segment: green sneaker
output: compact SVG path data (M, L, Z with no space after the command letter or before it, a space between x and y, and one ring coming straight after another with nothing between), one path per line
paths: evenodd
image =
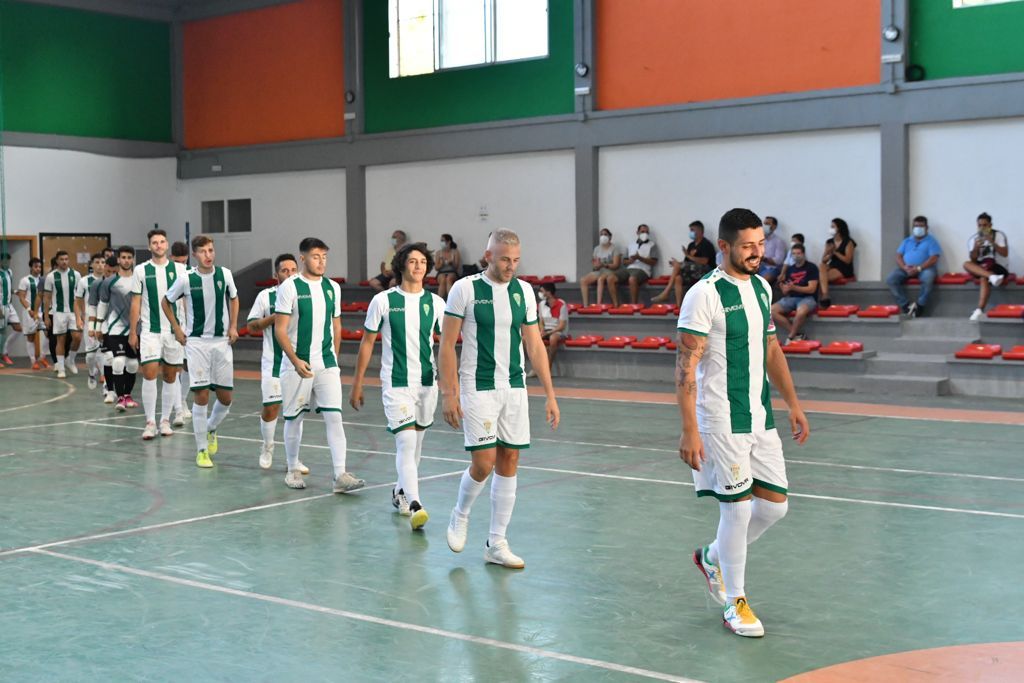
M203 468L213 468L213 463L207 450L202 450L197 453L196 459L196 463L198 467Z
M216 431L208 431L207 437L208 445L208 449L209 455L216 455L218 451L218 440L217 436Z

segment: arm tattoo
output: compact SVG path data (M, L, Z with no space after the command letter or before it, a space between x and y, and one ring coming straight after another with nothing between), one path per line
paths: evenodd
M706 338L688 334L681 334L679 338L676 367L676 380L677 386L683 389L686 394L697 395L697 385L695 373L695 366L702 356L706 348Z

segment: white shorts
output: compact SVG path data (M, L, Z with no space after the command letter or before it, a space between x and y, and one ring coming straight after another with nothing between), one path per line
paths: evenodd
M465 450L472 451L493 448L498 445L509 448L525 449L530 447L530 430L528 396L526 388L482 390L462 390L460 400L463 413L463 425L465 440Z
M8 305L6 306L0 306L0 329L5 329L7 326L15 324L21 324L13 305Z
M313 365L314 377L302 379L292 367L282 368L281 375L283 414L285 420L291 420L313 408L313 400L315 399L316 412L320 413L325 411L342 412L342 390L340 376L340 371L338 367L324 368L321 364Z
M200 389L233 389L233 355L232 348L227 339L215 339L189 338L185 346L185 355L188 360L190 387L193 391Z
M706 459L699 471L692 471L697 496L711 496L726 502L749 496L752 487L756 485L782 494L786 494L788 484L781 440L776 429L746 434L717 434L701 433Z
M84 350L87 353L96 351L100 349L101 345L99 340L91 335L87 332L83 332L83 340L82 342Z
M54 335L61 335L68 332L79 331L76 315L73 313L51 313L52 327Z
M181 367L184 354L184 350L171 332L158 333L144 332L140 335L139 344L140 365L144 365L150 363L159 362L169 366Z
M41 323L37 320L32 318L30 314L25 310L20 320L23 334L30 335L38 331Z
M435 385L427 387L416 387L386 388L382 391L382 396L388 431L394 433L411 428L425 429L431 426L434 420L438 397L438 389Z
M266 371L261 372L261 381L262 403L264 406L282 404L282 383L280 377L274 377L272 372Z

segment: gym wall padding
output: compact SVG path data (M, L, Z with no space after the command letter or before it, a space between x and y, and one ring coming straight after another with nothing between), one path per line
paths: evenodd
M596 100L599 109L625 109L877 84L880 80L880 2L876 0L714 0L596 0Z
M570 113L574 112L573 0L549 0L549 54L547 58L452 70L417 76L389 79L388 2L375 0L364 4L365 66L365 111L367 132L382 132Z
M974 76L1024 71L1024 50L1021 45L1021 39L1024 34L1024 2L1014 2L958 9L954 9L952 0L910 0L910 63L923 67L925 80L953 77Z
M4 122L7 131L166 142L172 140L171 71L171 30L169 24L51 6L3 1L0 5L0 40L3 46Z
M197 149L334 137L344 135L344 60L342 3L338 0L303 0L291 3L184 24L184 107L185 147Z

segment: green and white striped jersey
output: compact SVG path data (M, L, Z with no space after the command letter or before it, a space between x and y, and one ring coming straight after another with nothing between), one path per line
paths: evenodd
M298 273L279 285L274 309L276 314L289 314L288 335L296 355L314 367L321 363L326 368L337 367L333 321L341 316L340 302L341 296L340 286L324 276L317 281L307 279ZM290 360L286 356L281 363L285 369L292 368Z
M44 284L44 291L52 293L52 301L50 313L73 313L73 301L77 283L81 276L77 271L70 268L66 271L54 270L47 275Z
M104 335L117 336L124 336L129 334L130 323L131 277L122 277L118 272L103 280L98 291L99 297L99 303L97 307L97 318L102 318L101 329Z
M40 308L39 291L39 277L31 275L26 275L20 280L17 292L25 292L25 295L29 302L29 310L33 309L37 310Z
M11 270L3 268L0 272L0 307L5 307L11 305L13 298L14 291L13 282L13 276Z
M263 330L263 347L261 361L261 369L263 373L268 373L273 377L280 377L280 372L283 356L283 352L275 337L273 324ZM259 293L247 318L248 322L269 316L274 313L277 296L277 286L263 290Z
M141 332L158 333L171 333L172 328L161 307L161 299L176 280L185 277L189 271L186 266L168 259L165 264L159 265L150 260L135 267L132 279L132 294L141 297L140 314Z
M776 330L771 317L771 286L758 274L746 280L736 279L717 267L691 287L684 299L678 322L679 331L708 338L707 347L697 366L697 408L698 427L701 432L742 434L769 430L775 427L770 400L770 390L766 369L767 343Z
M216 265L211 273L205 274L201 273L195 268L187 271L183 277L178 277L165 293L165 298L172 304L184 298L186 323L183 327L186 336L194 338L215 339L226 338L230 318L228 300L237 298L237 290L230 270Z
M98 277L91 272L77 281L75 292L75 299L83 299L83 314L85 317L83 322L88 326L88 318L90 314L89 294L90 290L95 284L102 279Z
M381 379L383 388L435 386L436 368L433 344L433 333L440 330L440 321L446 304L439 296L426 290L416 294L407 293L398 286L374 295L368 309L364 328L372 333L382 333L382 352Z
M463 341L460 365L460 384L465 389L470 388L480 391L507 388L525 388L524 371L524 354L522 342L522 326L537 324L538 318L536 297L530 284L517 279L501 284L493 282L483 273L457 280L449 293L445 314L463 319Z

